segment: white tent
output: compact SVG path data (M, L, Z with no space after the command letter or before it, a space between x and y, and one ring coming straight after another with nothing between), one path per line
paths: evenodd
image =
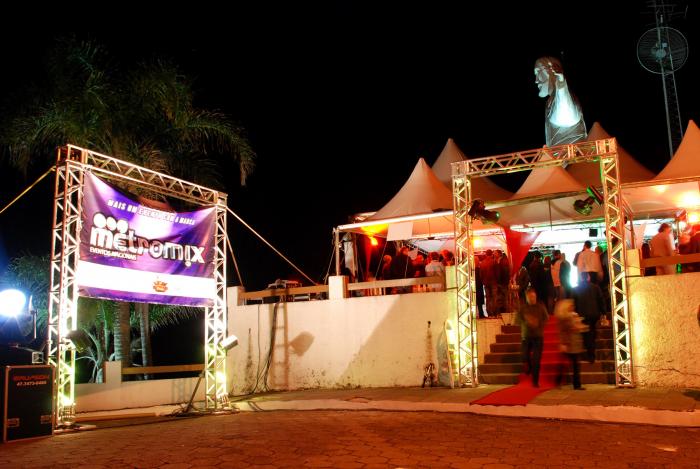
M658 180L664 180L700 176L700 130L694 121L690 120L682 141L671 160L659 174L653 179Z
M454 234L452 190L443 184L435 175L424 159L420 158L408 179L402 187L389 202L376 212L359 223L344 225L337 227L342 231L351 231L384 237L390 240L423 238L432 237L448 237ZM474 223L474 229L483 229L480 223Z
M423 158L420 158L409 178L392 199L367 220L378 220L395 217L432 213L436 211L449 211L453 208L452 193L436 176Z
M700 207L700 130L695 123L691 120L682 141L672 159L660 173L646 184L627 184L623 186L623 196L635 215L652 215L675 216L683 210L691 211L697 211Z
M650 180L654 177L653 173L638 162L623 148L618 143L617 150L619 163L620 183L627 183ZM579 163L567 166L566 171L578 181L585 186L592 186L599 187L601 183L599 164L589 163ZM612 138L602 127L597 121L592 126L588 134L586 141L591 141Z
M585 187L560 166L554 166L533 169L522 185L504 206L497 208L501 213L501 224L513 227L522 227L580 221L596 216L599 211L602 215L602 210L596 206L591 216L583 216L574 211L573 204L576 200L584 197ZM547 149L543 147L544 154L540 160L552 159L547 154Z
M449 138L445 146L432 167L435 176L447 187L452 191L452 163L460 162L466 159L464 154L455 143L453 139ZM512 193L498 186L487 177L472 179L472 198L480 198L486 201L496 201L509 199Z

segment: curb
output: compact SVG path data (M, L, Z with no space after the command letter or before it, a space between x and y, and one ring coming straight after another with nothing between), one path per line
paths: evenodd
M307 400L285 401L278 400L254 401L239 401L234 404L242 412L252 412L286 410L306 411L313 410L386 411L403 411L466 413L507 417L538 418L611 423L621 423L655 425L660 426L700 427L700 411L685 411L657 410L638 407L593 405L589 406L563 404L559 405L498 406L484 405L472 405L465 403L432 403L383 400L371 401L348 401L332 400Z

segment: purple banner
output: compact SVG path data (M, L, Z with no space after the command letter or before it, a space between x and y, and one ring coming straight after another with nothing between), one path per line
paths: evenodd
M211 306L215 297L214 259L215 207L188 212L175 212L153 208L133 200L90 173L85 173L82 206L82 227L80 235L80 258L76 276L80 295L114 300L197 306Z

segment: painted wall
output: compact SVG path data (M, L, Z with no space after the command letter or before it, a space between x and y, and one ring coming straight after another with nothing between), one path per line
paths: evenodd
M275 346L269 373L269 389L284 390L307 388L414 386L422 384L423 369L429 359L437 364L437 349L444 322L448 316L454 314L456 297L454 291L280 303L277 314ZM257 376L262 373L269 348L274 312L274 304L236 306L237 296L235 289L229 289L228 329L239 338L239 345L228 352L227 369L229 388L235 395L249 392L254 388ZM262 379L256 391L262 390Z
M633 361L637 386L700 387L700 327L697 310L700 306L700 273L689 273L685 274L629 278Z
M89 383L76 385L76 412L85 412L144 407L169 404L187 403L190 398L196 384L197 378L187 378L121 382L121 361L105 362L105 383ZM202 382L198 389L194 402L204 400L204 383Z

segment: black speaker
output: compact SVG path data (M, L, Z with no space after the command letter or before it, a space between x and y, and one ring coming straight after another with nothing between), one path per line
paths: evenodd
M592 229L589 229L589 237L597 237L598 235L598 229L594 228L590 228Z
M21 366L6 366L2 371L3 380L2 391L2 428L3 442L48 436L52 436L54 427L53 410L53 394L54 368L50 365L25 365Z

